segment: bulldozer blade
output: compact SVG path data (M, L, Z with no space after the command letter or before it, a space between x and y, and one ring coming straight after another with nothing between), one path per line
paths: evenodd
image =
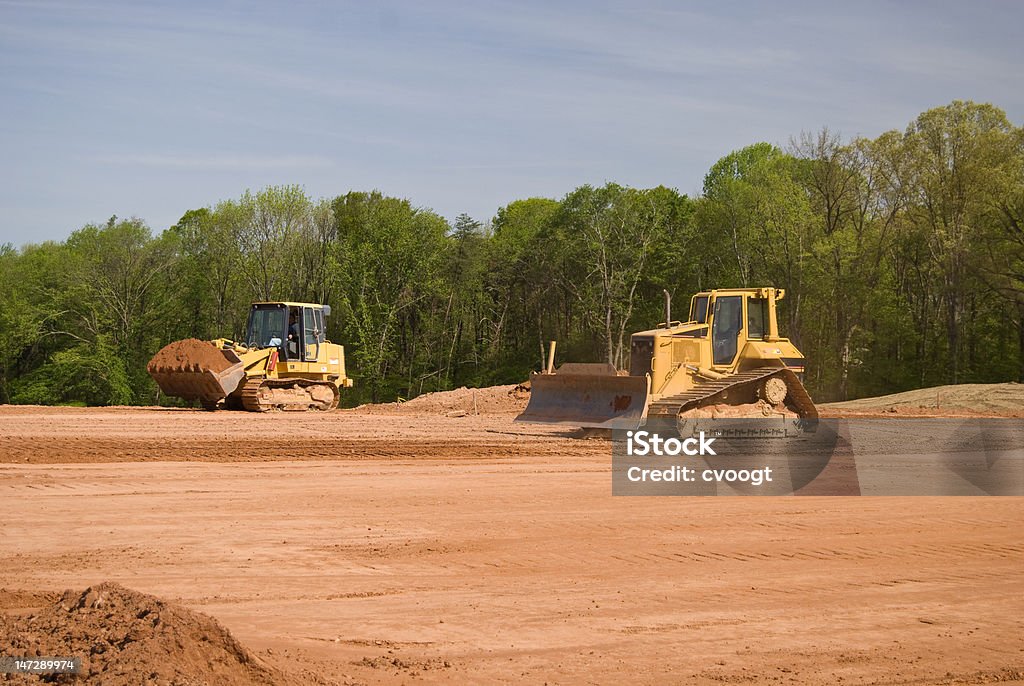
M599 372L598 367L614 369L609 365L593 365L591 369L576 364L564 366L555 374L531 374L530 400L525 410L514 420L518 422L560 424L576 427L613 429L636 429L643 420L649 389L649 377L623 376Z
M198 400L208 403L214 403L226 397L236 390L246 375L243 362L234 351L215 348L207 342L186 340L170 344L156 354L146 369L164 394L188 400Z

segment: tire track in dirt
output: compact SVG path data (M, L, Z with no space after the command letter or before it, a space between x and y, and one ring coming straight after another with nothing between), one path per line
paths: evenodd
M563 457L567 454L611 456L608 441L578 441L560 429L513 424L511 416L476 415L456 418L426 414L375 414L371 412L283 413L206 412L155 408L60 408L0 406L0 463L90 463L167 461L242 462L293 460L385 461L404 460L426 461L457 460L461 463L516 460L531 456Z
M650 562L659 560L678 564L740 564L789 563L795 561L813 561L842 563L897 559L914 562L919 561L947 560L953 557L964 557L972 559L979 564L985 559L1000 560L1015 560L1024 565L1024 546L974 543L970 544L945 544L905 546L896 551L877 549L855 548L851 549L791 548L783 547L754 551L719 550L702 546L700 550L676 550L670 553L660 554L648 552L629 555L613 554L610 558L628 566L649 566Z
M456 460L467 463L483 463L499 459L545 456L564 456L567 451L562 441L553 445L498 442L486 445L445 441L388 442L384 447L376 440L349 440L344 445L327 444L322 440L264 439L248 440L177 440L170 444L157 440L107 440L87 438L23 439L8 437L0 440L0 463L18 463L29 462L39 464L171 461L182 462L249 462L291 460L340 460L344 461L407 460ZM610 448L598 449L571 444L572 453L593 455L610 454Z

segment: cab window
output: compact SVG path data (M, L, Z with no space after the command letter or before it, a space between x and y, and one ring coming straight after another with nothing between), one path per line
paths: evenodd
M323 309L315 309L314 311L315 315L316 327L318 334L318 342L323 343L326 341L323 313Z
M285 335L285 325L286 317L284 307L260 305L252 307L247 327L246 344L251 348L262 348L281 345Z
M316 360L319 352L319 345L318 332L315 320L314 309L306 306L303 310L303 326L304 342L305 360Z
M690 321L702 324L707 323L708 300L710 299L705 295L695 296L692 302L690 317Z
M714 303L714 316L712 326L712 340L713 364L718 365L724 365L731 364L737 354L739 333L742 329L742 296L718 296Z
M767 303L765 299L761 298L749 298L747 301L747 334L749 338L762 338L766 335L767 307Z
M302 317L301 308L296 306L289 307L289 320L287 330L287 335L286 358L290 360L301 360L303 343L302 332Z

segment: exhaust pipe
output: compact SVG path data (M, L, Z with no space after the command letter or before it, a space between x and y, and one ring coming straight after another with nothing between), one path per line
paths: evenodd
M667 289L663 289L665 300L665 327L670 329L671 325L671 295Z

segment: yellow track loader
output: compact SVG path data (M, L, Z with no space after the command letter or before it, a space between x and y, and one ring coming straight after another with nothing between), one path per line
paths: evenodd
M611 364L567 363L553 370L553 349L546 372L531 374L531 399L517 421L562 424L585 428L634 429L646 421L669 420L682 431L690 419L745 418L817 419L817 410L801 381L805 358L789 340L779 335L775 303L785 296L781 288L714 289L691 297L688 322L671 321L671 301L666 290L665 322L656 328L632 334L628 375L616 371Z
M331 313L328 305L291 302L258 302L251 305L244 343L221 338L211 341L187 339L169 344L160 350L148 364L147 370L165 395L199 401L202 407L211 410L222 408L262 412L272 410L331 410L338 406L341 388L352 387L352 380L346 376L343 346L326 341L324 320Z

